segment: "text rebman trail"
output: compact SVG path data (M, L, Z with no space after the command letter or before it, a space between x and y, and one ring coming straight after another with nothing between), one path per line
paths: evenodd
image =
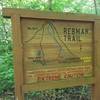
M80 37L83 36L87 35L89 32L90 31L86 28L75 28L68 27L64 28L64 40L67 41L80 41Z

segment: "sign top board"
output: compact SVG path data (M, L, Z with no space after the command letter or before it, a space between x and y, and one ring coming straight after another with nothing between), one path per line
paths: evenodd
M89 21L100 20L100 17L96 15L90 14L83 14L69 13L54 12L41 11L31 10L24 9L20 9L12 8L14 9L10 8L5 8L4 7L3 12L4 17L8 17L8 18L14 15L19 15L21 17L27 18L31 18L46 19L54 19L58 20L56 19L61 20L84 20Z
M15 72L16 88L16 92L18 96L19 95L20 87L24 93L25 92L33 90L40 90L56 88L60 88L72 86L77 86L87 84L94 84L94 70L93 70L95 66L94 58L95 54L94 51L95 43L94 32L96 35L95 27L96 29L95 21L100 19L100 17L95 15L81 15L65 13L40 12L28 10L16 9L12 9L8 8L10 9L3 9L3 15L6 17L11 17L12 21L13 32L14 52Z

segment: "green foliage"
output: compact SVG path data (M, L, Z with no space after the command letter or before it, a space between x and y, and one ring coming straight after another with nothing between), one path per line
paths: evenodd
M91 95L90 90L91 92L91 87L87 86L82 86L80 87L76 87L72 88L74 87L69 88L55 89L47 90L43 91L31 92L33 93L30 92L25 94L26 99L24 100L91 100L90 97L91 99L90 93Z
M81 13L88 13L95 14L94 0L51 0L52 1L51 4L52 11L64 12L68 12ZM9 0L11 1L7 0L3 0L1 3L3 7L18 8L34 9L37 10L49 10L49 6L50 6L49 2L50 0ZM100 1L98 0L96 0L97 2L96 1L98 13L100 12L99 9L100 11Z
M95 9L94 5L94 1L92 0L52 0L51 4L50 5L49 0L0 0L0 10L1 12L1 8L3 7L18 8L34 9L37 10L49 10L50 6L52 9L52 11L61 12L69 12L80 13L84 13L95 14L95 11L97 10L98 14L100 14L100 0L97 0L96 5L97 3L97 9L96 9ZM13 89L14 85L14 80L13 75L14 77L13 65L13 63L12 59L13 61L12 46L12 40L11 25L11 21L9 20L3 19L1 13L0 11L0 93L1 94L5 92L5 91L9 91ZM34 92L33 95L36 95Z
M10 29L11 23L10 25L10 20L3 19L2 15L0 15L0 94L4 94L3 93L8 91L12 91L12 90L14 86L14 77L13 79L14 74L12 59L13 59L12 54L12 42L11 35L12 35L10 30L11 28Z
M12 53L5 53L4 55L0 56L0 94L11 90L13 89L14 85L13 85L14 83L13 78L14 80L13 75L14 77L13 73L14 75L13 69L12 60L13 56L12 58Z

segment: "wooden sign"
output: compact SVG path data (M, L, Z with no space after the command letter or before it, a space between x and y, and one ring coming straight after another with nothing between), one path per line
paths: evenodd
M22 32L23 43L24 55L24 73L25 83L28 84L36 83L46 81L52 81L57 80L57 81L61 80L65 80L73 78L86 77L92 76L92 67L93 69L92 60L92 47L93 24L88 22L78 22L70 21L72 22L67 21L63 21L47 20L29 19L23 19L21 20Z
M7 17L11 17L12 21L13 32L14 52L15 75L16 85L16 98L18 98L18 100L24 100L24 93L29 91L36 90L34 91L41 90L57 88L62 88L76 86L84 85L88 84L95 85L94 88L94 94L97 94L93 96L94 100L98 100L99 96L97 92L98 90L100 94L100 85L99 87L100 82L98 78L100 76L99 72L100 70L99 66L100 64L98 60L99 60L100 54L99 52L100 48L97 48L100 42L99 41L99 32L100 20L99 22L100 17L93 15L80 15L61 13L41 12L33 11L18 9L3 9L3 14Z

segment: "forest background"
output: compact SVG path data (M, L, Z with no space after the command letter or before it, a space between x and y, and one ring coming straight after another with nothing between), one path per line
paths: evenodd
M69 12L73 13L88 14L93 14L100 15L100 0L0 0L0 95L2 95L8 92L14 93L14 72L13 61L12 44L12 35L11 20L9 19L4 19L2 15L2 8L6 7L7 8L22 8L36 10L48 11L51 10L53 12ZM67 89L67 93L68 92L75 90L76 93L79 89L82 93L81 88L84 89L82 88L84 87L80 87L80 88L75 88ZM35 93L33 93L33 95L38 95ZM85 85L85 92L86 90L87 89Z

